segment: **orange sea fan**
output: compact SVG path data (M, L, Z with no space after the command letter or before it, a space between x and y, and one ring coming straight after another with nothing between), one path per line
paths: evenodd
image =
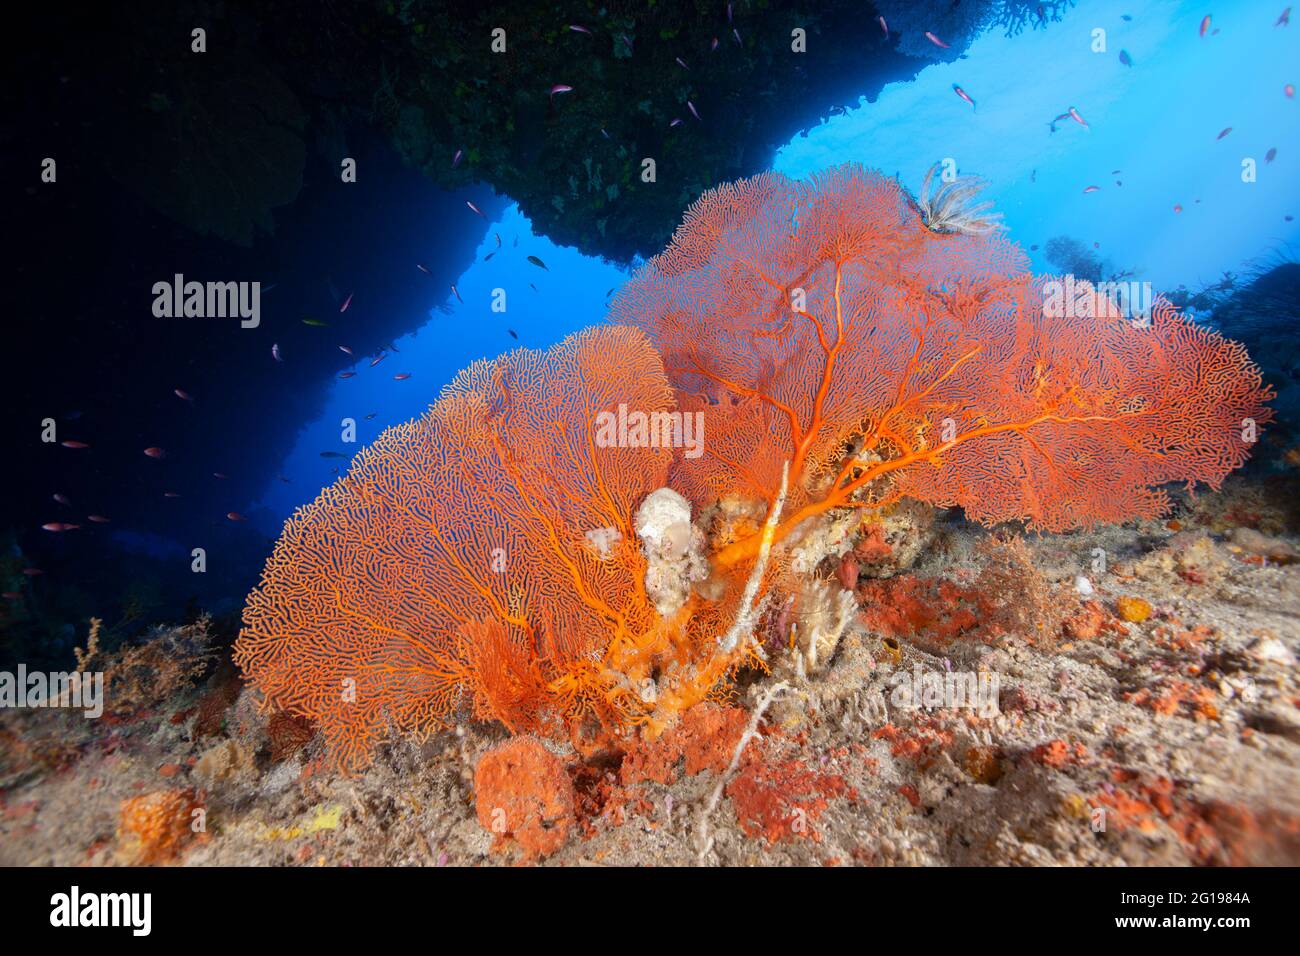
M892 180L852 163L800 182L769 173L706 193L690 210L668 249L645 266L611 303L610 320L644 328L658 344L683 409L705 413L704 455L675 463L673 485L700 504L726 495L773 498L782 462L791 460L791 498L778 538L811 516L838 506L878 507L905 495L942 505L961 505L978 520L1028 519L1032 526L1052 530L1159 513L1166 501L1158 485L1171 481L1216 483L1248 456L1251 429L1271 419L1258 370L1240 346L1196 325L1162 301L1147 319L1121 317L1111 301L1090 287L1057 302L1048 280L1031 277L1022 251L1000 235L943 235L927 230L909 196ZM754 554L753 538L725 548L716 558L724 565Z
M599 447L597 414L624 405L649 412L671 409L673 399L656 352L640 330L612 327L579 332L547 352L523 350L475 364L460 374L422 418L390 428L355 458L348 473L290 519L246 608L234 659L274 707L313 719L342 766L362 767L385 728L426 732L472 704L475 715L499 719L514 731L537 729L546 718L593 714L605 720L628 690L603 678L601 661L613 647L634 643L662 627L644 591L645 566L630 522L633 511L645 493L664 484L672 452L665 449ZM594 547L587 532L602 532L603 547Z

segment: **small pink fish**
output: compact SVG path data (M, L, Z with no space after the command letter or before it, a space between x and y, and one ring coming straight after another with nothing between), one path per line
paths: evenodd
M33 577L45 574L42 569L34 567L23 568L21 573L26 576Z
M1232 131L1232 127L1227 127L1220 132L1216 138L1216 141L1221 140L1225 137Z
M1274 147L1269 149L1266 153L1265 158L1266 163L1271 163L1275 158L1278 150Z
M92 514L87 516L89 521L102 524L111 523L111 519L101 515Z
M373 358L370 363L370 367L374 367L385 359L387 353L381 353L381 354Z
M728 23L733 23L733 4L729 2L726 6L726 15Z
M1285 95L1289 98L1293 98L1294 96L1295 89L1293 84L1288 83L1284 86L1283 90Z
M56 502L70 507L72 506L71 501L64 495L60 493L55 493L52 497Z
M675 61L684 69L689 71L689 67L681 57L675 57Z
M1071 106L1068 111L1070 118L1086 129L1090 129L1089 125L1080 114L1075 107Z
M394 381L403 381L411 378L412 373L400 373L393 376Z
M423 264L417 263L416 265L419 270L428 275L432 275L431 271ZM475 211L477 211L476 207L473 207L471 203L471 208L475 208Z
M452 169L457 168L461 161L463 156L463 150L458 148L453 157L452 164Z
M344 371L339 373L337 377L340 379L348 379L355 376L356 373L352 371Z
M1086 194L1094 192L1099 191L1100 187L1093 185L1088 185L1083 191L1084 194Z
M1175 204L1173 207L1173 211L1177 214L1182 212L1183 208L1181 204Z
M173 491L167 491L162 495L166 498L174 499L179 498L182 496L180 494Z
M581 25L576 24L572 24L568 26L569 31L592 35L591 31L587 28Z
M716 51L719 45L719 41L717 37L713 37L711 41L710 49L712 53L712 51Z
M42 525L42 529L51 532L59 533L79 529L80 525L63 522L51 522Z
M889 29L886 21L883 16L878 16L878 22L886 39L889 37Z
M1291 9L1288 5L1283 11L1273 26L1285 26L1289 25L1289 20Z
M555 95L573 91L573 87L565 84L555 84L550 88L549 93L551 101L553 101Z
M1211 23L1211 15L1207 14L1202 20L1199 27L1199 36L1203 38L1205 35Z
M213 477L220 480L226 480L229 478L226 474L219 472L213 472Z
M180 399L189 402L193 402L194 400L192 396L184 390L178 388L174 390L174 394Z
M274 360L279 363L284 361L279 348L278 343L274 343L271 349L271 353Z
M675 117L669 124L670 128L678 126L682 124L682 119Z
M952 88L956 94L963 100L971 105L974 110L976 107L976 102L965 92L963 88L956 84L953 84Z
M940 39L931 32L927 31L923 35L934 44L939 47L945 49L949 49L949 45L940 40Z
M698 121L702 122L700 115L694 105L692 101L688 100L687 105L689 109L692 114Z
M354 355L354 352L352 348L344 345L337 346L341 351L350 356Z
M152 446L145 449L143 453L147 456L156 459L161 459L166 457L166 453L164 449L154 446Z
M466 203L469 209L481 217L485 219L487 218L483 212L472 202L467 200Z
M232 511L227 513L226 517L231 521L236 522L244 522L248 519L239 512Z
M21 592L9 591L4 592L0 593L0 597L10 600L17 600L22 598Z
M455 284L451 284L450 288L453 293L459 302L460 301L463 305L463 299L460 294Z
M737 29L733 28L732 30L733 36L737 44L743 46L743 43L740 35Z
M63 447L71 449L85 449L90 447L87 443L74 440L65 440L60 443Z
M353 298L353 294L350 293L344 301L339 309L340 313L346 312Z

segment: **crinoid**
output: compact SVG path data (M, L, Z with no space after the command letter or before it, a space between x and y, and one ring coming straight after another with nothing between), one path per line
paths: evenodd
M988 213L993 205L990 201L972 205L972 201L988 183L975 177L962 176L943 184L931 194L931 186L934 175L940 164L936 163L927 172L915 206L926 227L935 233L950 234L983 235L1000 228L1001 213Z

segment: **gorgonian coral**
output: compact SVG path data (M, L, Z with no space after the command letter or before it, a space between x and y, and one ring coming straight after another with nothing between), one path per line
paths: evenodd
M359 767L387 728L424 732L464 715L497 720L514 732L624 733L641 726L654 736L694 704L719 694L729 673L765 655L755 637L764 592L795 566L780 556L765 573L774 543L837 509L880 510L903 497L963 509L977 521L1022 520L1051 530L1157 514L1166 504L1163 483L1217 482L1243 461L1269 412L1258 372L1241 346L1193 324L1162 300L1146 315L1127 319L1090 286L1032 277L1020 250L997 231L975 234L932 230L897 182L852 164L801 183L771 173L713 190L692 206L670 246L638 272L610 306L614 325L577 334L545 353L520 350L463 371L423 418L390 429L355 459L348 473L289 521L246 610L234 658L274 708L315 721L339 763ZM763 505L714 540L711 579L667 604L650 598L636 515L645 498L668 482L700 506L752 498ZM650 414L681 410L704 418L702 457L639 441L605 441L598 421L624 407ZM837 641L852 604L827 593L824 603ZM666 537L686 549L694 538L688 525Z
M778 540L810 518L840 507L880 508L905 496L941 505L960 505L977 521L1028 520L1032 527L1054 530L1158 514L1167 502L1160 486L1170 481L1216 483L1245 460L1258 426L1271 418L1258 372L1242 347L1196 325L1160 300L1149 319L1128 320L1089 286L1030 276L1022 251L998 233L945 235L929 229L904 191L892 180L852 163L801 182L769 173L710 191L691 207L671 245L629 281L611 305L610 320L645 328L659 347L683 407L703 411L708 438L703 457L677 462L673 484L699 504L729 496L772 498L783 462L790 461L790 507L777 534ZM715 555L724 566L756 552L756 534Z
M424 733L464 714L500 721L513 731L555 730L563 720L590 720L612 731L645 722L665 723L677 711L708 695L730 665L730 659L691 669L693 661L714 661L703 644L726 625L689 607L664 621L645 592L646 563L633 529L633 512L644 496L665 483L671 450L630 442L622 447L600 441L597 417L622 405L647 413L667 411L674 401L658 357L642 332L627 328L599 328L574 335L547 352L521 350L472 366L457 377L423 418L388 429L355 459L347 474L290 519L246 608L234 659L274 708L316 721L337 763L361 767L387 728Z

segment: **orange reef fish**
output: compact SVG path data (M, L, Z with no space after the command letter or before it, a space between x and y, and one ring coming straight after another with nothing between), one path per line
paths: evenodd
M487 218L483 212L472 202L467 200L466 204L471 211L485 219ZM428 271L426 268L424 271Z
M463 153L463 149L458 149L453 156L452 165L453 169L457 168L462 159Z
M412 373L400 373L393 376L394 381L403 381L412 377Z
M1205 15L1200 24L1199 31L1199 36L1203 38L1205 35L1211 23L1211 15Z
M939 47L945 49L949 49L949 45L942 41L930 31L925 31L924 36L934 44Z
M1083 191L1085 194L1094 192L1099 191L1100 187L1093 185L1088 185Z
M551 101L553 101L555 95L573 91L573 87L565 84L555 84L550 89L549 93Z
M152 446L145 449L143 453L147 456L156 459L161 459L167 456L164 449L154 446Z
M886 21L883 16L878 16L878 22L886 39L889 37L889 29Z
M349 294L342 304L339 310L341 313L346 312L353 298L353 294Z
M271 352L273 359L277 362L284 362L278 345L278 343L272 345Z
M231 521L236 522L244 522L248 519L239 512L232 511L227 513L226 517Z
M963 100L970 104L974 110L977 107L974 100L966 93L962 87L954 83L952 86L953 91Z
M79 529L80 525L62 522L51 522L42 525L42 529L51 532L59 533Z
M60 443L63 447L71 449L85 449L90 447L87 443L74 440L65 440Z
M71 507L72 505L71 501L64 495L60 493L56 493L52 495L53 500L63 505Z
M180 399L189 402L193 402L194 400L192 396L184 390L178 388L173 390L175 395Z
M1080 114L1075 107L1071 106L1068 111L1069 117L1086 129L1090 129L1089 125Z
M88 516L88 520L94 523L112 523L110 518L100 515L93 514Z

